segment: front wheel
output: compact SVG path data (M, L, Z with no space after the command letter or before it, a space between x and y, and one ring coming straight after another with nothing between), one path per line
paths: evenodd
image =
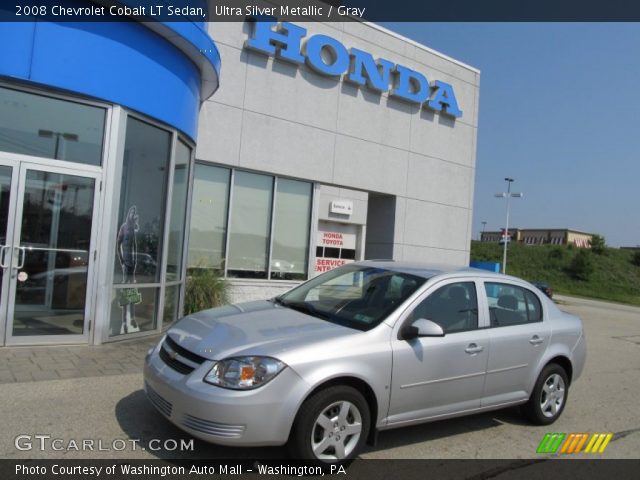
M368 435L370 426L370 412L367 402L360 392L350 386L334 386L318 392L305 401L299 411L295 421L289 441L289 448L291 455L295 458L307 459L329 463L339 463L356 457L362 448Z
M544 368L539 376L529 400L523 407L523 412L526 417L535 424L540 425L549 425L559 418L566 404L568 393L569 382L565 370L559 365L553 363L548 365Z

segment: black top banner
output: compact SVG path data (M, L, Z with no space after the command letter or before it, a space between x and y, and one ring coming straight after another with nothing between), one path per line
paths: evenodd
M46 21L65 22L78 22L97 21L101 22L134 20L141 21L184 22L244 21L249 17L270 16L282 21L385 21L440 22L522 22L526 21L543 22L640 21L640 3L628 0L610 0L606 2L591 0L453 0L427 1L405 0L328 0L324 2L312 0L76 0L16 0L2 3L0 10L0 22Z

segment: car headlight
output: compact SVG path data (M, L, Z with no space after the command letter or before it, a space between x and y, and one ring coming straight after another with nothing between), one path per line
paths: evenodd
M246 357L239 357L227 359L216 362L212 368L204 378L205 382L225 388L241 390L247 390L257 388L267 383L280 373L287 366L282 362L271 357L250 356Z

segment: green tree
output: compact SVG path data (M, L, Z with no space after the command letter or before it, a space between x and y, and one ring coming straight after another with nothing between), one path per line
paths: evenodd
M596 254L601 255L606 252L606 242L604 236L597 234L593 234L590 244L591 246L591 251Z
M571 277L578 280L587 281L593 272L594 268L593 262L587 250L580 249L570 263L567 270Z
M631 260L632 264L633 264L640 267L640 250L637 250L633 255Z
M549 258L555 260L563 260L565 257L566 253L566 249L562 247L555 247L551 249L550 248L548 255Z

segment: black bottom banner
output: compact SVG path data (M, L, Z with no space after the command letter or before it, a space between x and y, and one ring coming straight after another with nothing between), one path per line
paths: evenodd
M640 469L640 459L624 460L563 459L549 457L540 459L504 460L377 460L359 459L343 465L321 465L289 460L200 460L196 461L174 460L39 460L35 459L15 460L0 460L0 480L61 479L103 479L107 480L142 479L163 479L172 480L216 478L299 477L328 477L355 480L400 479L405 480L422 479L468 479L473 480L494 479L561 479L566 480L574 478L587 479L636 478Z

